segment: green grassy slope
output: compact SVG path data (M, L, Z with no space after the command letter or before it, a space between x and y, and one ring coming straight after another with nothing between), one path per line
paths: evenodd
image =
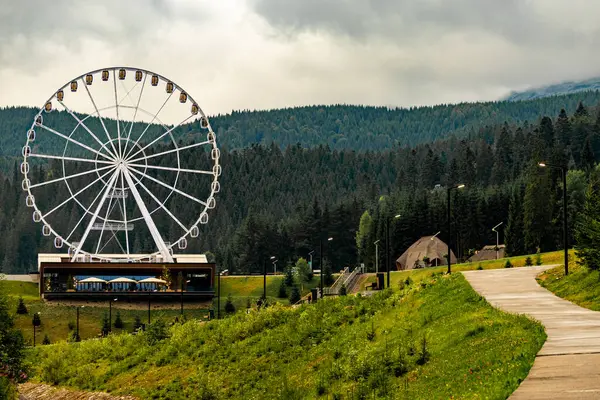
M171 337L151 346L151 335L113 335L106 339L39 347L28 353L34 379L55 384L120 393L131 393L146 399L257 398L265 399L362 398L383 398L393 394L395 398L418 399L449 398L506 398L526 376L545 337L542 326L524 317L506 314L494 309L472 289L461 275L431 274L414 278L415 282L401 290L382 292L367 298L350 296L322 301L317 304L291 308L278 306L203 324L193 320L170 328Z
M579 266L574 263L570 263L569 270L569 275L565 276L563 266L551 269L542 274L538 278L538 282L544 287L552 292L556 295L572 302L582 307L597 311L600 311L600 271L591 271L582 266Z

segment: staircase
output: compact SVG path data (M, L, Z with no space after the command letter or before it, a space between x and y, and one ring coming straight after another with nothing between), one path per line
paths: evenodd
M345 286L347 293L351 293L354 287L359 280L359 276L362 272L362 267L356 267L351 273L349 268L346 267L332 286L328 288L324 288L323 295L339 295L342 286Z

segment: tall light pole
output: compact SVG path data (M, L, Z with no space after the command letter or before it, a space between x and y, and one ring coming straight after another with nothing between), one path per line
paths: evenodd
M380 242L380 240L378 240L374 242L374 244L376 248L376 252L375 256L376 260L375 259L376 275L378 272L379 261L378 258L378 245Z
M109 299L109 332L112 332L112 302L115 301L115 303L118 299L117 298L111 299L113 298Z
M308 254L310 258L310 263L311 271L312 273L313 267L313 257L314 249L312 252L311 250Z
M389 254L391 249L390 240L389 228L390 220L392 218L386 218L386 260L387 282L387 287L389 288L391 283L390 280L390 273L391 269L390 265ZM401 216L402 215L398 214L393 217L394 221L395 220L401 217Z
M267 266L266 260L263 260L263 302L267 301L266 300L266 283L267 273L267 269L266 264Z
M500 258L499 257L499 232L495 229L497 228L503 224L503 222L501 222L492 228L492 231L496 232L497 239L496 244L496 259Z
M78 342L80 341L79 326L79 322L80 308L84 308L86 306L77 306L77 317L76 334L76 342Z
M183 278L182 277L181 282L181 289L180 287L181 293L181 317L183 317L184 298L183 290L184 282ZM190 282L190 280L186 280L185 282L186 284Z
M221 274L220 267L217 267L217 282L218 286L217 291L217 319L220 319L220 293L221 289L220 278Z
M277 261L276 256L271 256L270 259L274 267L274 274L275 276L277 272L276 268L276 264L278 260Z
M563 166L552 165L542 162L538 164L541 167L547 167L551 168L560 169L562 177L563 187L563 231L564 257L565 275L568 275L568 238L567 234L568 230L567 221L567 186L566 182L567 168Z
M432 236L430 240L433 241L441 232L442 231L438 231L435 235ZM435 261L436 265L435 265L437 268L438 264L438 258L436 255Z
M451 242L452 238L451 227L451 200L450 202L451 194L452 189L461 189L465 187L464 183L457 185L448 187L447 192L447 219L448 241L448 245L447 260L448 266L447 273L451 275Z
M320 287L321 299L323 296L323 289L324 285L323 270L324 270L323 263L323 258L324 260L323 253L323 241L321 238L320 243ZM326 239L328 240L326 241L332 241L334 237L330 237Z

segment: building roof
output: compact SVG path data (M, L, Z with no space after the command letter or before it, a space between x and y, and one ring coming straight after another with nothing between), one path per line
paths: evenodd
M478 251L472 256L467 260L470 262L475 262L487 260L492 260L498 258L504 258L505 254L505 245L498 245L498 254L496 254L496 245L485 245L482 249Z
M447 261L444 256L447 254L448 248L447 244L442 241L437 237L431 236L426 236L419 239L404 252L396 261L397 268L401 270L413 269L417 266L425 266L422 261L425 257L429 258L430 262L437 259L438 261L437 265L446 265ZM456 258L453 252L451 250L451 261L456 264Z
M66 253L40 253L38 256L38 271L40 271L40 267L42 262L51 263L58 263L70 261L70 256ZM208 262L207 258L205 254L175 254L173 257L174 261L178 263L192 263L207 264ZM122 254L103 254L104 256L111 257L126 257ZM131 254L130 257L135 258L141 258L145 256L142 254ZM158 260L156 261L160 263L162 261Z

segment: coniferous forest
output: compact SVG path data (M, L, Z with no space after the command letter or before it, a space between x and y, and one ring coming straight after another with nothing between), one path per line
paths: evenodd
M570 246L575 244L574 228L584 203L589 179L600 156L600 115L597 108L599 92L588 92L521 102L478 103L417 108L408 110L349 106L312 107L258 112L238 112L210 119L221 142L222 189L217 198L218 206L198 239L191 241L186 252L211 252L222 267L237 273L262 272L262 266L274 254L283 263L291 263L312 251L318 269L320 239L333 236L333 241L325 241L324 254L335 270L362 262L374 269L375 241L383 238L386 220L390 218L391 254L394 260L420 236L437 234L447 241L446 216L447 185L466 184L465 189L452 191L452 244L457 257L464 259L484 245L495 243L496 235L490 228L503 221L500 238L510 256L562 248L562 183L559 170L539 167L537 162L568 166L567 184ZM30 209L26 207L17 169L22 137L35 110L25 108L0 109L1 172L2 190L0 194L0 265L4 273L23 273L35 268L38 252L54 251L51 240L42 236L40 226L32 222ZM136 237L134 252L150 250L150 238ZM161 229L169 231L169 221L156 221ZM70 213L67 207L63 219L68 222ZM380 260L385 259L380 245Z

